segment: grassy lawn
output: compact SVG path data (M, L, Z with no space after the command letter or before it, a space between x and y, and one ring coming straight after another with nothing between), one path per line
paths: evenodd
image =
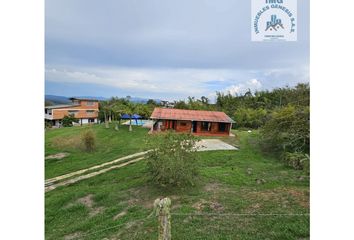
M199 152L200 179L196 186L181 190L163 189L155 187L149 182L145 162L143 161L65 187L61 187L45 194L45 225L46 239L157 239L157 219L151 215L153 202L157 197L168 196L172 199L172 239L309 239L309 216L288 216L256 215L273 213L290 214L309 213L309 179L303 176L301 171L296 171L285 166L277 160L263 155L257 148L256 141L258 136L257 132L248 133L235 131L237 137L225 140L240 147L240 151L225 151ZM52 130L46 133L46 155L66 151L72 154L66 159L46 163L46 177L55 176L136 152L144 148L143 140L147 133L145 129L135 127L134 132L130 133L122 129L118 133L112 129L106 129L102 126L95 126L94 129L101 143L96 153L86 154L74 149L57 149L53 144L53 140L58 137L68 138L77 136L82 129L76 128Z
M115 131L113 128L113 124L110 124L111 129L106 129L103 125L99 125L54 129L46 131L45 140L45 156L51 155L64 152L69 154L68 156L62 159L49 159L45 161L45 179L54 177L96 165L102 163L117 159L117 158L138 152L143 150L145 145L145 139L147 135L148 129L133 126L133 132L128 132L128 126L120 126L120 131ZM95 152L89 153L82 151L81 140L81 135L87 128L90 128L94 131L97 138L97 148Z

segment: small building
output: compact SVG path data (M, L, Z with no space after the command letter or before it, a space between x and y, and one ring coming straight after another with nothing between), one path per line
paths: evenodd
M176 103L168 101L162 100L161 99L160 104L161 106L165 108L174 108L175 104Z
M45 106L45 120L52 123L52 125L57 127L61 126L61 120L66 116L71 115L75 118L79 120L76 124L83 125L81 124L97 123L98 121L99 104L98 100L85 98L69 98L73 103L65 105L61 105Z
M230 135L230 131L232 126L233 120L223 112L213 111L189 110L180 109L160 108L155 108L150 118L155 121L152 128L151 127L151 132L156 132L168 130L175 130L176 132L180 132L191 133L195 135L214 136L224 136Z

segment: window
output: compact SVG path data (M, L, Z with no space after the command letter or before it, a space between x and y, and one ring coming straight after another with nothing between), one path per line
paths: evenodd
M211 127L211 123L209 122L202 122L202 127L201 125L202 131L210 131Z
M219 123L219 132L225 132L227 128L227 124L225 123Z
M89 115L93 115L95 111L93 110L86 110L86 113Z
M87 101L86 104L88 106L93 106L94 104L94 102L92 101Z

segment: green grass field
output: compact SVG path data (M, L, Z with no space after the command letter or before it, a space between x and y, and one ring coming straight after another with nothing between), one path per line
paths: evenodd
M263 215L267 214L307 214L309 210L309 179L300 171L290 169L277 160L262 154L257 147L258 132L251 133L235 131L236 138L224 139L241 147L239 151L227 151L199 152L199 179L196 186L178 190L157 188L149 182L146 164L142 161L65 187L61 187L45 194L45 239L157 239L157 219L151 215L153 202L157 197L169 196L172 200L172 239L309 239L309 215ZM52 177L91 166L145 149L144 139L147 135L147 130L136 126L131 134L124 126L119 132L98 125L93 127L98 139L97 151L90 154L74 148L68 144L61 144L57 142L64 138L69 142L75 142L85 128L78 127L50 130L46 132L46 155L62 152L70 152L69 156L61 160L46 160L46 178Z
M45 137L45 156L63 152L69 153L69 156L63 159L57 160L53 159L45 161L45 175L46 179L72 172L116 159L120 157L135 153L144 150L148 129L137 127L133 127L134 132L129 132L127 126L120 126L120 131L115 131L113 128L113 124L111 124L111 128L107 129L102 125L98 125L78 127L64 128L47 130ZM95 133L98 140L97 143L97 149L92 153L87 153L81 149L80 140L82 132L90 127Z

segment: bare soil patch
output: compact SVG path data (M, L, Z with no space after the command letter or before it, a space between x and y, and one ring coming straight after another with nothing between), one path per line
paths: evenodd
M94 207L93 195L91 194L90 194L86 196L77 200L77 202L86 206L89 210L89 216L91 217L96 215L102 212L103 212L104 208L102 207Z
M218 202L214 200L212 201L207 201L203 199L201 199L201 200L191 206L194 208L198 211L201 212L208 208L212 209L215 212L222 212L224 209L224 207Z
M80 239L81 235L82 235L81 232L74 232L76 233L69 234L64 236L64 240L67 240Z

